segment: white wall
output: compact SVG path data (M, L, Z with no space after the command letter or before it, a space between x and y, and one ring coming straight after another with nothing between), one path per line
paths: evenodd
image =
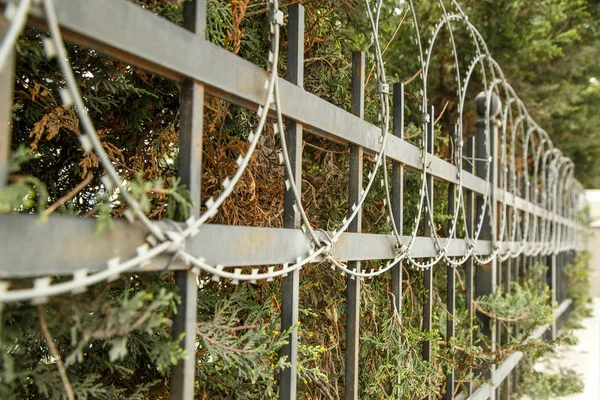
M593 190L586 190L586 197L590 205L590 213L591 221L600 220L600 189L595 189Z
M592 235L589 239L589 249L591 253L591 259L589 264L591 269L590 279L591 287L591 297L600 297L600 190L586 190L586 197L590 205L590 218L592 222Z
M589 265L591 269L590 278L591 289L590 290L590 296L600 298L600 227L596 227L592 229L593 233L589 240L589 249L591 253L591 257Z

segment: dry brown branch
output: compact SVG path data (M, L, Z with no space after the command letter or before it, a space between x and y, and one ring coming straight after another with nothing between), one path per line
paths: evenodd
M408 81L403 82L406 87L408 85L413 81L421 74L422 70L423 69L419 69L412 77L407 80Z
M46 209L43 213L43 216L46 217L53 213L55 211L61 206L70 200L85 188L91 181L93 177L93 174L88 174L85 179L70 192L60 198Z
M480 312L488 317L498 321L505 322L518 322L523 320L527 317L528 317L530 313L530 309L528 308L525 312L521 314L521 316L514 318L507 318L498 316L485 310L475 301L473 301L473 305L474 304L476 309Z
M434 122L434 124L438 123L438 122L444 114L449 104L449 100L448 102L447 100L442 110Z
M315 145L308 142L304 142L304 144L314 148L321 151L336 154L349 154L349 148L343 151L329 150L326 149Z
M75 400L75 395L67 375L66 370L63 363L60 355L49 330L42 306L38 304L38 316L42 333L47 344L51 355L55 359L59 374L64 387L66 396L70 400Z
M328 55L317 57L308 58L304 60L305 64L308 64L315 61L320 60L325 60L325 62L327 58L334 58L340 60L345 63L348 67L351 67L351 63L350 63L345 59L342 57L336 55L330 54L332 55Z
M387 43L382 52L381 56L383 56L387 50L393 40L396 36L404 21L408 13L409 9L407 7L407 9L398 25L389 41ZM369 71L365 82L365 86L367 85L369 81L374 69L376 65L375 63L374 63Z

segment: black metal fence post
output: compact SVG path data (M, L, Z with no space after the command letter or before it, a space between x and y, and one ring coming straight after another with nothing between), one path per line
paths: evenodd
M0 72L0 151L0 188L4 187L8 174L8 162L10 150L11 136L12 114L14 75L14 50L11 50L9 55L5 64ZM6 20L4 15L0 15L0 35L3 39L9 26L9 22Z
M400 236L404 233L403 227L404 215L403 203L404 195L404 166L399 162L393 160L392 169L392 191L391 206L393 213L394 222ZM395 83L393 86L393 134L401 139L404 139L404 83ZM402 299L403 293L402 289L403 279L403 264L401 260L391 269L391 292L393 296L394 307L400 319L402 315ZM399 373L396 378L397 383L401 382Z
M520 194L523 199L525 199L527 195L528 191L525 180L524 176L521 176L518 181L520 190ZM530 258L524 254L522 256L523 260L522 267L522 272L524 276L529 270L531 266ZM524 209L521 213L522 217L520 223L520 229L521 235L525 235L525 221L527 217L527 213Z
M467 317L469 321L469 325L470 331L469 336L471 345L473 341L472 328L472 323L474 316L474 259L471 255L465 263L465 280ZM474 204L474 191L468 190L466 194L466 215L467 231L470 237L473 238L475 221ZM467 136L465 171L471 173L474 171L475 155L475 136ZM466 394L471 395L473 388L473 382L466 382Z
M511 287L511 262L510 258L503 263L503 288L506 293L510 293ZM511 326L510 322L505 322L502 331L502 344L508 344L510 340L511 332ZM510 373L505 379L504 386L504 397L506 400L510 399L510 394L512 390L512 386L511 381L512 377Z
M423 323L422 330L428 332L432 330L433 278L433 266L423 270L424 301L423 306ZM431 175L427 173L426 178L425 216L424 235L428 237L433 235L434 222L430 216L429 209L433 214L433 199L434 181ZM434 147L434 135L435 111L433 106L428 106L426 116L426 133L427 137L426 149L427 153L433 155ZM432 350L430 341L424 341L422 344L422 357L425 362L430 362L432 358ZM426 395L425 400L431 397Z
M290 366L282 371L280 378L280 400L296 400L297 382L297 362L298 340L297 324L299 317L299 269L282 278L282 293L281 318L282 330L292 329L289 336L288 343L281 348L281 356L285 357ZM304 74L304 7L298 3L288 6L289 17L288 22L288 44L286 80L303 88ZM287 120L285 133L287 148L294 176L286 178L294 181L299 189L301 188L302 176L302 152L303 128L301 124L293 120ZM300 228L300 215L295 206L294 194L291 189L284 192L284 228Z
M190 216L197 217L200 211L201 195L201 187L204 91L204 85L195 80L186 78L183 83L181 91L180 118L180 129L178 171L182 183L188 187L194 206L190 211ZM183 333L182 346L186 354L186 358L173 367L171 379L171 399L176 400L190 400L194 398L196 328L197 308L197 290L196 275L189 270L175 272L174 276L181 296L181 302L178 306L177 314L173 318L172 335L177 340ZM184 27L201 37L205 38L206 16L206 0L194 0L184 3Z
M345 385L345 400L358 400L358 367L360 328L360 278L348 274L347 279L347 296L346 303L347 307L346 326ZM352 63L352 81L351 112L362 119L364 114L365 53L361 51L353 52ZM349 186L349 195L348 200L349 212L352 212L352 206L358 203L362 192L363 170L363 147L351 143L350 148ZM360 209L348 228L348 232L361 232L362 209ZM360 271L360 261L352 261L347 263L350 270Z
M520 257L517 257L512 260L512 267L513 271L512 274L513 278L513 282L520 283L520 268L519 270ZM512 387L512 391L516 393L518 389L519 375L518 368L513 368L512 379L513 382ZM513 324L512 335L516 338L519 333L519 328L517 324ZM513 208L513 212L517 212L517 210Z
M392 207L394 222L400 235L403 235L403 208L404 186L404 166L399 162L393 160L392 181ZM393 85L393 134L400 139L404 138L404 83L397 83ZM402 262L398 262L391 270L391 291L394 297L395 310L401 315L402 303L402 289L403 269Z
M456 284L455 267L449 262L446 267L447 280L446 284L447 306L446 340L449 346L455 334L455 304ZM450 127L450 143L449 148L452 164L457 165L462 160L457 160L456 156L457 126L453 124ZM446 373L446 390L445 399L452 400L454 393L454 386L455 375L454 368L452 365ZM448 186L448 215L454 215L455 202L456 198L455 190L457 186L451 183ZM452 229L453 221L448 222L448 233Z
M556 255L552 253L546 256L546 264L548 268L548 284L551 291L551 303L555 305L558 300L557 293L557 274ZM544 337L548 340L555 340L557 335L557 324L555 319L551 324Z
M477 130L476 163L476 175L484 179L489 179L489 197L486 209L482 209L485 202L483 198L478 198L477 213L484 213L482 232L484 240L492 240L494 236L496 220L496 198L495 193L497 185L497 142L499 121L495 119L501 108L500 99L492 92L489 97L483 92L477 95L475 102L477 112L480 118L476 123ZM477 266L475 276L475 297L492 294L496 291L497 281L497 263L495 259L485 265ZM483 313L477 312L478 317L482 322L482 331L490 340L491 347L489 351L494 351L496 346L495 322ZM487 378L491 377L493 373L493 366L482 374ZM486 175L486 161L489 169ZM494 245L493 240L491 252Z
M565 276L564 272L565 258L565 252L559 251L557 255L557 262L559 281L559 296L558 303L560 304L566 299L565 292L566 292L565 287ZM559 324L558 322L557 330L562 329L565 321L564 317L564 313L558 318Z
M578 207L569 186L567 161L556 159L546 180L549 197L542 205L535 187L526 186L528 165L519 170L521 195L507 208L519 225L510 226L524 235L525 221L529 217L529 236L517 239L528 243L542 235L542 218L549 218L551 255L520 256L506 262L494 261L475 268L474 260L489 256L486 246L493 252L497 251L498 211L498 115L501 105L496 95L483 93L475 100L479 117L476 136L467 139L467 165L462 173L457 167L464 159L454 157L458 128L450 126L452 164L434 155L435 112L432 106L418 112L425 114L426 148L422 149L404 140L404 84L397 83L393 92L393 137L389 138L385 154L392 162L391 215L400 234L404 233L404 167L423 173L427 203L416 228L424 221L424 236L415 238L410 256L419 259L441 257L441 250L430 242L436 228L433 215L435 181L448 183L448 209L453 214L458 200L455 196L456 187L461 185L466 193L466 229L473 238L478 214L483 220L475 258L470 256L465 265L467 313L470 321L474 315L476 296L493 294L501 286L507 292L536 262L547 261L549 269L547 280L552 290L552 300L561 304L567 299L569 289L566 268L576 254L565 243L576 217L571 210ZM93 1L55 0L59 22L66 39L181 83L180 128L178 168L182 183L189 188L194 205L189 214L196 218L200 213L203 140L203 112L205 92L236 105L256 110L264 100L263 78L270 75L259 66L205 40L207 0L183 1L183 28L130 2L103 0L102 6ZM281 92L280 108L286 120L285 136L293 172L286 177L302 187L302 148L304 131L350 145L349 210L353 210L363 193L363 151L380 154L381 128L364 121L365 95L365 56L362 51L353 53L352 109L350 113L304 90L304 7L298 3L289 6L286 82L279 80ZM186 238L186 252L205 255L211 261L227 259L220 267L273 265L281 263L307 249L311 242L300 230L300 217L293 193L288 189L284 194L283 224L286 229L205 224L198 228L198 235ZM173 320L172 335L180 341L187 357L172 368L170 393L172 400L193 400L194 394L196 357L197 276L187 269L191 263L182 257L168 267L185 269L174 274L182 299ZM6 255L21 261L17 266L0 270L8 279L35 278L56 272L51 263L60 264L60 275L72 275L75 267L98 271L106 266L105 252L101 250L114 245L119 256L134 248L130 243L148 241L147 231L115 220L116 237L94 241L83 260L68 260L57 256L23 273L19 267L31 267L33 258L19 257L11 246ZM297 396L299 295L300 276L299 268L282 279L281 324L284 330L291 329L288 343L282 347L281 354L291 364L280 375L280 400L294 400ZM389 235L360 234L362 213L360 209L345 233L341 233L330 254L347 261L351 270L360 271L363 260L392 258L397 254ZM349 275L347 279L346 310L345 399L357 400L358 396L361 279ZM0 187L5 185L10 144L14 75L14 55L13 51L0 73ZM30 243L39 243L50 236L44 233L61 231L61 240L71 245L75 235L91 226L93 221L81 219L75 224L72 219L57 217L45 227L37 226ZM447 311L446 340L451 342L456 333L456 270L450 263L446 268ZM477 313L491 342L491 351L510 340L509 333L519 334L517 325L495 323L482 313ZM433 271L431 267L415 273L423 278L424 294L422 330L426 332L433 330ZM206 245L208 233L217 232L219 239L235 236L239 243L256 234L268 239L249 249ZM402 314L403 266L399 263L390 270L394 310ZM133 260L127 273L162 268L173 256L166 251L148 258L149 266ZM491 366L483 375L503 380L505 396L515 389L518 376L508 374L508 367L496 370ZM448 257L462 257L470 241L449 237ZM12 228L32 227L29 215L9 215L0 217ZM446 399L452 398L458 384L454 370L449 366L446 371ZM545 336L553 340L568 318L568 309L550 327ZM44 28L44 17L38 6L30 9L32 24ZM432 342L422 342L422 359L432 361ZM2 302L11 295L19 297L19 287L1 291ZM481 385L481 394L498 389L497 381L492 385ZM38 259L45 255L42 246L31 246ZM0 15L0 36L5 33L8 22ZM5 243L12 233L0 228L1 242ZM128 236L136 236L126 246L115 242ZM361 240L371 243L356 249L349 249ZM515 248L520 243L501 243L502 248ZM161 226L159 222L147 221L147 228ZM422 172L423 151L427 153L427 164ZM39 297L42 292L30 293L22 297ZM538 220L538 234L531 229ZM210 272L211 268L197 262L200 267ZM283 245L271 245L281 237ZM489 194L482 180L488 179ZM474 388L467 382L467 395ZM234 277L251 280L235 272ZM513 152L521 149L513 143ZM278 25L282 14L276 13ZM91 243L91 233L84 241ZM0 0L4 7L9 0Z

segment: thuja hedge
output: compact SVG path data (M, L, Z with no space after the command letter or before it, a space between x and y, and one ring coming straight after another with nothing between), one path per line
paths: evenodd
M78 399L168 399L169 367L185 356L170 335L172 316L180 299L170 273L137 273L91 287L85 294L52 297L46 305L12 304L2 307L1 322L0 397L8 399L64 399L70 389ZM404 267L402 310L393 309L389 274L364 282L361 293L360 399L440 397L444 393L445 372L454 367L458 383L481 380L470 371L504 360L512 351L521 350L527 355L520 367L521 391L540 397L577 390L581 383L568 370L556 376L533 374L532 363L568 339L562 336L556 341L526 340L534 327L551 322L552 306L542 264L532 268L507 292L476 300L476 306L499 322L508 320L520 329L492 353L477 319L467 318L464 268L457 268L456 338L446 342L446 266L440 263L434 270L434 330L425 334L421 329L423 286L421 273ZM64 83L55 63L44 58L41 32L29 27L17 44L10 186L0 191L1 212L40 213L87 178L91 182L54 213L98 218L98 235L110 235L112 218L121 218L125 206L105 191L99 180L103 173L94 155L84 155L77 139L79 121L72 108L60 105L58 90ZM122 177L153 219L178 218L189 205L189 195L176 179L179 84L89 50L69 45L69 56L99 136ZM277 397L277 376L288 363L278 355L287 333L280 331L280 281L236 285L206 281L198 296L197 399L265 399ZM309 265L301 270L299 342L299 399L336 399L343 396L345 336L345 278L323 265ZM360 3L307 1L305 88L341 107L349 109L349 50L366 47L368 36L365 23L354 16L362 11ZM284 172L272 150L278 145L272 131L267 129L245 176L214 222L227 224L281 226ZM348 150L343 146L306 134L303 163L303 201L313 224L330 229L342 220L347 210ZM246 151L245 135L257 122L256 114L206 95L204 129L203 200L218 193L220 181L235 170L237 153ZM208 39L260 65L265 65L268 46L266 16L260 2L209 0ZM568 269L574 321L586 315L587 268L584 257ZM382 233L391 231L382 206L384 190L374 188L364 206L363 225L365 232ZM405 174L405 220L414 222L420 185L419 175ZM135 1L175 23L181 23L181 1ZM445 235L447 186L436 184L435 217L440 235ZM456 110L452 106L437 127L436 152L443 157L448 148L443 125ZM374 121L377 115L377 97L372 77L366 95L366 119ZM407 108L407 139L419 137L418 122ZM432 341L432 362L422 362L419 345L424 341ZM383 30L392 32L398 21L383 25ZM285 36L280 70L285 71ZM407 98L419 87L407 85ZM373 169L372 160L366 157L365 170ZM403 229L408 232L412 227L408 221ZM395 65L398 76L403 66Z

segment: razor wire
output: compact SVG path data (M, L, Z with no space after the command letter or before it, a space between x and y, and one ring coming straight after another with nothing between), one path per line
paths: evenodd
M50 276L36 278L31 288L11 290L8 282L0 282L0 303L19 301L45 302L51 296L85 291L92 284L112 280L164 253L170 254L197 273L206 272L216 281L225 278L236 284L243 280L253 283L286 275L312 262L328 262L332 268L359 279L377 277L404 260L412 268L427 269L443 262L458 268L471 258L480 265L525 255L545 255L578 247L583 234L581 226L576 227L573 207L577 200L581 208L582 187L573 177L574 163L555 148L547 133L537 125L491 55L483 38L456 0L451 0L452 12L448 11L442 0L436 1L442 16L433 28L427 46L423 45L417 14L412 0L406 2L412 17L406 22L413 26L420 66L419 112L421 116L421 156L420 187L415 221L407 242L403 241L395 221L390 194L386 151L390 125L390 86L387 80L379 33L379 26L383 1L365 0L366 12L371 31L371 45L380 111L378 120L381 132L378 136L379 149L365 187L360 189L359 198L335 230L330 233L311 225L303 204L299 183L295 181L287 147L279 89L278 68L281 27L285 22L277 0L267 0L266 5L269 16L269 50L263 102L255 113L259 119L255 130L247 135L248 151L235 160L238 166L234 174L221 182L222 192L204 202L205 210L198 218L190 217L183 228L175 230L157 225L144 214L138 202L127 190L105 151L87 111L68 58L53 0L38 0L33 3L42 7L49 34L44 40L44 49L49 59L55 58L65 79L65 87L59 91L63 106L74 106L84 131L79 137L84 153L94 151L106 173L101 180L107 191L118 194L127 207L125 215L131 224L138 218L148 233L145 243L136 248L136 256L124 261L118 258L107 260L106 269L89 274L84 268L74 272L71 281L53 283ZM202 257L192 256L185 247L186 240L197 235L202 225L215 216L246 170L262 136L271 108L275 111L274 133L280 137L279 160L285 171L285 188L293 194L293 208L300 218L300 227L310 240L310 246L292 262L267 267L267 271L210 264ZM428 115L428 74L439 33L444 29L448 30L457 86L458 117L455 123L454 163L457 173L453 182L454 202L447 238L440 237L436 228L432 193L427 182L436 176L429 170L429 159L438 158L427 150L435 135L433 115ZM394 257L376 270L362 271L352 269L332 255L333 247L355 218L360 218L360 211L375 182L379 169L384 173L381 183L385 193L384 206L394 239ZM484 153L471 158L463 155L463 114L467 94L476 70L480 72L484 89ZM0 68L5 65L28 18L33 0L16 0L6 5L5 16L11 23L0 45ZM472 229L467 229L468 222L464 181L463 162L471 163L486 184ZM452 23L465 26L476 54L462 76ZM425 217L437 255L424 261L410 254ZM452 240L457 238L460 224L467 251L460 256L448 256L448 249ZM475 248L487 221L492 251L487 255L478 253ZM516 159L521 138L522 171L518 171ZM491 194L499 189L502 204L496 216L497 200ZM498 160L493 159L493 148L498 143L500 147ZM524 200L526 207L520 211L516 204L518 198ZM508 216L508 198L512 199L512 218ZM499 184L492 188L492 167ZM529 169L529 156L534 157L531 178ZM490 138L494 128L500 137ZM502 249L499 242L508 244Z

